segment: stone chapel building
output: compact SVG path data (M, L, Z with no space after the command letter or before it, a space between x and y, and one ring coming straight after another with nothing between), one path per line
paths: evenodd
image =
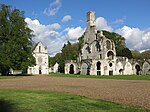
M143 64L142 64L139 62L135 62L134 60L130 60L126 57L117 57L116 54L115 44L114 44L113 40L109 39L103 35L103 32L96 29L96 16L95 12L91 12L91 11L87 13L86 28L85 34L84 37L84 43L80 53L78 61L74 60L73 60L66 62L65 67L65 73L67 74L71 73L75 74L78 73L88 75L121 75L142 74L142 70ZM149 63L150 62L146 62L145 65L147 67ZM143 72L147 72L148 71L147 69Z
M36 65L32 67L28 67L28 74L49 74L49 70L48 59L48 51L46 47L41 43L43 42L38 42L35 46L33 50L33 56L34 56L36 61Z

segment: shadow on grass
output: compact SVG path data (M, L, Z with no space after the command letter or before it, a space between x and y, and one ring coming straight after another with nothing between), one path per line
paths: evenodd
M31 74L10 74L8 75L0 75L1 76L34 76Z
M11 75L14 76L34 76L30 74L13 74L15 75Z
M4 100L0 100L0 112L14 112L14 106L16 106L12 103L8 101Z

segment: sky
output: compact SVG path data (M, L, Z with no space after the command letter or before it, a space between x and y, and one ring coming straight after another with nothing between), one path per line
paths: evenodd
M145 50L150 49L150 12L150 0L0 0L0 4L6 4L25 12L25 20L27 23L29 28L33 30L34 37L32 37L33 41L36 42L42 41L42 42L48 49L49 55L52 56L61 51L61 49L66 42L69 41L73 43L77 42L79 37L83 34L86 28L86 14L88 11L92 11L96 12L96 24L98 30L106 30L111 32L115 32L123 36L126 40L126 45L129 49L142 51Z

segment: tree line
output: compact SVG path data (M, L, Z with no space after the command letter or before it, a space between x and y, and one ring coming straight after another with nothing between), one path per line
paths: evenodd
M0 73L3 75L8 75L10 69L27 71L28 66L31 66L35 64L35 60L32 54L33 43L32 42L32 30L27 27L27 23L25 21L24 12L19 10L19 9L14 8L14 10L11 6L3 5L5 4L0 4Z
M136 50L133 50L131 51L134 59L139 60L146 60L150 59L150 50L146 50L142 52L140 52Z

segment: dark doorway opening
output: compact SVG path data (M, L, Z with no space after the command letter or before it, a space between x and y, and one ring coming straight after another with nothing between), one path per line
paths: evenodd
M72 63L70 66L70 71L69 72L70 74L74 74L74 65Z
M101 71L97 71L97 75L100 76L101 75Z
M39 74L42 74L41 65L39 68Z
M99 62L97 62L97 75L101 75L101 63Z
M113 75L113 71L109 71L109 75L112 76Z
M139 75L140 73L140 66L138 65L135 66L136 71L136 75Z
M119 74L123 74L123 69L120 69L119 72Z
M62 66L58 66L58 72L60 73L64 73L64 67Z
M88 67L87 70L87 75L90 75L90 67Z

